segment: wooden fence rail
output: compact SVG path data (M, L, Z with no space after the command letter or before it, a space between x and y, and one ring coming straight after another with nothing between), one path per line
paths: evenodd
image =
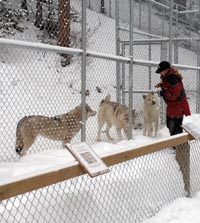
M63 181L85 174L85 171L81 167L77 161L74 161L70 166L54 171L35 176L25 179L20 180L15 182L5 184L0 186L0 201L28 192ZM132 149L128 149L127 151L117 152L111 155L105 157L101 157L107 166L111 166L117 164L130 160L162 150L167 148L184 144L187 145L190 140L195 139L187 133L183 133L178 135L169 137L165 139L158 140L136 148ZM186 159L178 159L180 167L189 165L188 153ZM186 189L187 189L189 193L189 182L188 184L189 176L183 176ZM182 156L181 153L177 153L178 156ZM181 163L180 160L184 160L184 163ZM184 168L179 168L182 169Z

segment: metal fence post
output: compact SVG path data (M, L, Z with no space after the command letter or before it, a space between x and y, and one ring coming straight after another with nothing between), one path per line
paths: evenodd
M126 87L126 82L125 77L126 79L125 74L125 63L124 62L120 63L122 64L122 69L121 67L122 73L122 104L125 104L125 95L124 91ZM125 45L123 42L121 46L122 47L121 52L122 50L122 56L125 56Z
M167 60L167 42L162 41L161 44L161 52L160 56L161 54L160 60L162 61L163 60Z
M176 4L175 17L175 24L176 22L175 31L175 35L177 38L178 34L178 21L179 23L178 14L178 7Z
M160 61L167 60L167 42L163 41L161 43L161 56ZM166 115L165 116L166 112L166 106L163 100L161 100L161 113L162 111L161 116L161 124L164 124L165 123L165 119Z
M170 5L169 18L170 16L169 25L169 62L172 63L172 38L173 32L172 34L173 24L173 0L170 0Z
M116 37L116 55L120 55L120 42L119 25L119 0L116 0L115 5L115 19L116 17L115 21ZM120 84L121 86L120 70L120 65L119 61L116 61L116 101L120 103L121 101Z
M190 147L189 143L185 143L176 147L176 159L179 165L181 173L182 173L184 185L184 188L187 193L187 196L190 197Z
M178 41L174 41L174 63L177 64L178 64L179 59L178 56Z
M200 111L200 70L198 70L197 73L197 92L196 99L197 97L196 102L196 113L198 114ZM197 66L200 66L200 53L198 50L197 59Z
M89 0L88 3L88 8L91 9L91 0Z
M199 113L200 111L200 70L198 70L197 73L197 92L196 99L197 97L196 104L196 113ZM198 41L198 45L197 60L197 66L200 66L200 49L199 45L200 41ZM200 36L200 15L199 18L199 28L198 26L199 34L199 38ZM199 16L200 14L200 0L199 2Z
M141 21L142 13L142 9L141 4L142 6L142 0L139 0L139 29L141 29L142 19Z
M166 12L164 7L162 7L162 36L166 35L165 34L164 29L165 31L165 12ZM165 0L163 0L162 3L163 5L165 2Z
M178 63L178 44L179 42L175 40L174 43L174 63ZM176 38L178 35L178 7L176 4L176 9L175 14L176 12L175 16L176 15L175 17L176 19L175 34Z
M129 36L130 43L129 48L129 55L131 59L131 61L129 65L129 125L128 138L131 139L132 137L133 118L132 116L133 104L133 29L134 25L133 20L133 0L130 0L130 24L129 29L130 27Z
M152 6L151 1L149 1L149 5L148 16L148 33L151 34L151 12ZM151 76L151 66L148 67L149 73L149 91L151 88L151 81L152 83ZM151 51L152 47L150 46L152 46L150 42L149 45L149 53L148 58L149 56L149 61L151 61Z
M112 8L111 3L112 5L111 0L109 0L109 8L108 12L109 10L108 16L111 17L112 17Z
M86 1L82 1L82 38L81 47L83 51L82 55L81 72L81 93L82 91L81 97L82 115L81 133L81 141L85 141L86 125L86 113L85 109L86 101L86 93L85 95L86 89Z

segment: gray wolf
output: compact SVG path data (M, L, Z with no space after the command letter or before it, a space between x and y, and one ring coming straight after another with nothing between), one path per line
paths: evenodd
M122 128L124 131L128 139L128 125L129 121L128 116L128 109L127 107L116 102L110 101L111 97L110 95L107 95L104 100L101 101L99 107L97 118L98 124L98 131L96 140L101 142L101 131L104 124L106 124L106 132L105 130L106 135L109 140L113 140L113 139L110 135L110 127L115 126L117 131L117 135L119 140L122 140ZM133 126L137 129L136 122L135 124L137 115L135 110L132 111L133 122Z
M27 116L21 119L18 123L16 133L16 152L21 156L25 155L36 139L38 135L54 140L61 140L63 143L63 145L70 142L74 136L78 133L81 128L81 118L82 120L81 104L69 112L61 115L52 117L38 116ZM92 116L96 115L96 111L93 111L86 103L86 119Z
M142 133L146 136L156 136L157 134L159 124L160 108L160 104L159 100L158 95L153 92L146 95L143 95L144 102L143 109L143 121L144 133Z

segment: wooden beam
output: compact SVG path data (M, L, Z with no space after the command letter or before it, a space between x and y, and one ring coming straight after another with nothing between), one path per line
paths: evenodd
M56 171L54 171L35 176L25 179L10 183L0 186L0 201L28 192L63 181L69 179L82 175L86 173L75 160L70 167L63 168ZM101 158L106 164L107 166L111 166L120 163L136 158L156 152L170 147L179 145L187 142L193 139L189 134L185 133L176 136L172 136L164 140L159 140L153 143L149 143L145 145L129 150L121 152L117 152L111 155Z
M82 175L84 172L82 168L81 168L78 163L77 165L70 167L65 168L55 171L35 176L25 179L20 180L15 182L0 186L0 201L3 200L10 198L17 195L32 191L32 190L36 190L40 188L54 184L65 180L68 179Z
M146 145L141 146L134 149L122 152L117 153L103 158L103 160L106 164L108 166L114 165L119 163L123 162L136 158L146 155L169 148L175 146L186 143L187 142L194 139L193 137L186 133L184 133L177 136L172 136L164 140L158 140L157 142L149 143Z

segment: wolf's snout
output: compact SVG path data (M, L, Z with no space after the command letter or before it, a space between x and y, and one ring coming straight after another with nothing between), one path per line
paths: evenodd
M17 152L20 156L20 154L22 150L22 148L16 148L16 154Z

